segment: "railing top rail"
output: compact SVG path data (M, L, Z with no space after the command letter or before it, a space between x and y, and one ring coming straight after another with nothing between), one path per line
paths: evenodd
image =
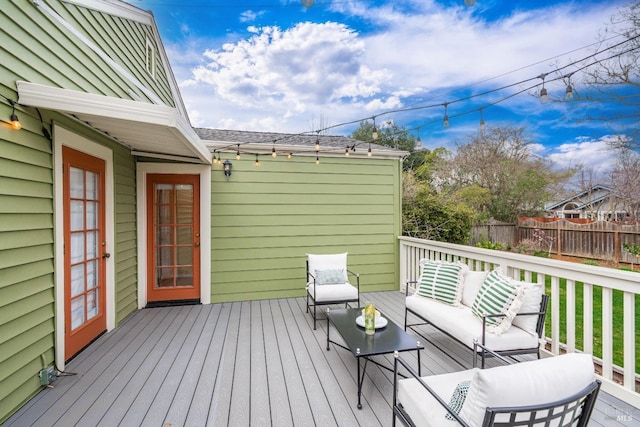
M582 264L508 252L474 247L422 239L403 236L399 236L400 243L408 244L428 250L433 250L439 248L446 253L464 259L470 259L549 275L571 279L585 283L594 284L607 288L617 289L629 292L638 293L640 289L640 273L605 267Z

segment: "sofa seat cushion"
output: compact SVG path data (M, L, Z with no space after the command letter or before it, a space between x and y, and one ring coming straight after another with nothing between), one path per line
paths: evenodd
M481 425L487 407L512 407L550 403L570 396L579 392L589 385L594 379L594 369L592 357L587 354L570 353L564 355L482 370L478 370L474 372L467 397L460 413L460 417L471 425L477 426Z
M458 421L446 419L448 413L444 407L438 403L432 395L422 387L416 379L412 378L398 380L398 402L401 403L405 410L416 426L436 427L441 426L459 426ZM427 383L445 402L448 402L458 384L463 381L471 380L473 374L479 369L475 369L446 374L422 377L421 379Z
M473 314L470 308L465 306L456 307L441 303L415 294L406 298L406 307L417 313L431 323L456 338L468 347L473 348L474 338L482 343L482 320ZM539 344L537 335L516 327L512 327L500 335L486 333L485 345L492 350L497 351L537 348Z
M348 283L327 285L314 285L312 282L307 285L308 292L316 303L335 301L354 300L358 300L358 289L354 286Z

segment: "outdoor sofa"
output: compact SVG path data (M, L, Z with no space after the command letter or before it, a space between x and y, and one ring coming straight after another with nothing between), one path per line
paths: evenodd
M499 269L491 271L472 271L464 264L421 259L420 263L421 273L419 280L415 284L416 292L410 293L408 283L406 288L404 329L408 328L436 347L436 343L426 335L423 326L430 325L472 350L474 361L479 353L484 368L484 358L489 354L483 349L488 348L500 355L512 355L533 353L540 359L540 349L548 300L548 296L544 294L544 286L539 284L517 281L503 275ZM474 345L476 341L480 344L477 354Z

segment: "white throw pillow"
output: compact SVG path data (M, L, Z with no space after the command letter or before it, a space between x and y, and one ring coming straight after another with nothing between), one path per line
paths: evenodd
M469 270L465 275L463 285L462 304L468 307L471 307L476 296L478 291L489 273L489 271L473 271Z
M522 305L519 310L519 313L525 313L540 312L540 305L544 289L544 288L541 284L525 282L516 282L520 283L524 291L524 297ZM535 334L537 324L538 316L517 316L513 319L512 324L527 331Z

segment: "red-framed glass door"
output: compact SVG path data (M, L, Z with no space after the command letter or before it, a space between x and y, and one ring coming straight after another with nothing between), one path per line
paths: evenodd
M200 197L199 175L161 174L148 174L147 180L147 302L190 300L200 299Z
M67 147L62 148L63 160L64 250L65 360L69 359L106 330L106 262L110 255L106 250L105 233L105 161Z

